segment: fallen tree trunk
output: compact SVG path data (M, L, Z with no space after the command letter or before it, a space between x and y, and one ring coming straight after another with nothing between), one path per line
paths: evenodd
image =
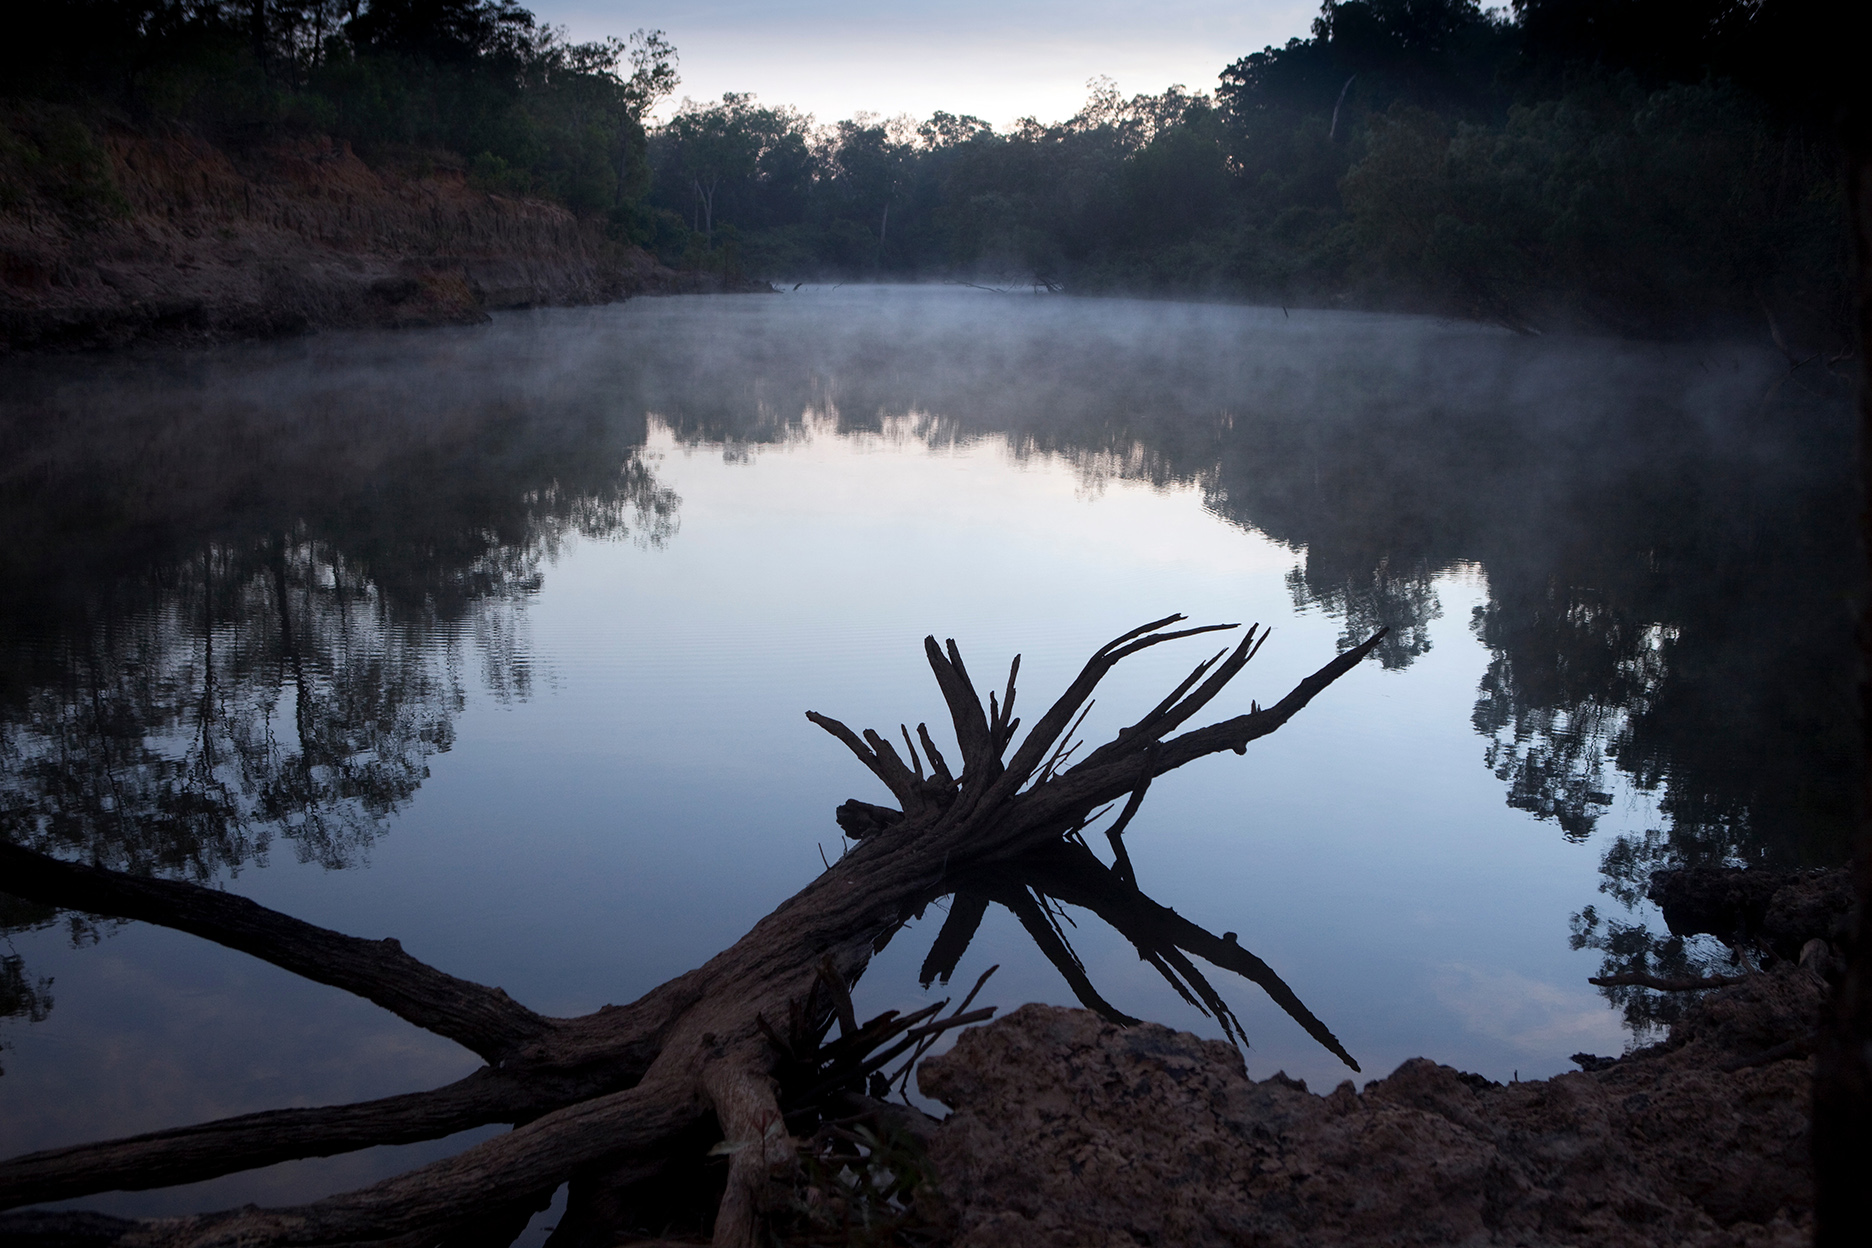
M570 1180L573 1194L556 1243L616 1243L633 1201L674 1151L717 1140L730 1161L712 1231L716 1245L752 1245L761 1230L768 1175L793 1155L786 1098L859 1087L887 1056L918 1055L933 1029L977 1018L959 1013L936 1024L887 1016L858 1028L846 989L895 931L939 896L959 892L936 960L945 979L980 917L983 893L1011 905L1070 979L1071 949L1049 944L1038 898L1054 894L1108 916L1182 993L1236 1033L1238 1025L1186 953L1248 975L1354 1069L1350 1056L1272 971L1228 936L1217 938L1139 895L1119 836L1152 779L1207 754L1235 750L1275 730L1370 652L1382 633L1333 660L1272 706L1172 737L1247 664L1266 637L1258 628L1203 663L1143 718L1074 764L1075 734L1100 680L1122 659L1157 644L1233 626L1175 629L1172 615L1104 645L1014 750L1017 656L1002 695L980 699L954 643L924 645L952 721L961 767L953 774L925 725L902 731L908 762L885 737L809 712L808 717L847 745L898 799L895 809L852 800L838 814L858 844L725 952L630 1004L574 1019L542 1018L496 989L456 979L408 957L394 941L368 941L323 930L236 897L181 882L140 879L0 845L0 888L30 900L177 927L364 996L415 1024L457 1040L488 1059L488 1067L444 1089L352 1106L251 1115L128 1139L25 1155L0 1164L0 1209L115 1189L189 1182L287 1159L442 1136L484 1122L514 1122L514 1131L373 1186L291 1209L250 1209L130 1224L110 1242L159 1248L278 1245L490 1243ZM1129 799L1110 832L1120 863L1107 869L1086 850L1079 834L1113 804ZM994 866L1025 862L1043 877L1016 896L992 879ZM841 1040L820 1047L834 1019Z

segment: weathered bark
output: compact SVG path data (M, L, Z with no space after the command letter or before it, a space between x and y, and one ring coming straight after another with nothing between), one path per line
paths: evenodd
M808 713L863 760L899 801L899 811L873 807L857 846L723 953L634 1003L575 1019L543 1019L494 990L428 968L393 945L334 934L215 890L59 862L12 846L0 851L5 890L30 899L178 927L361 995L487 1056L491 1066L445 1089L356 1106L255 1116L0 1162L0 1207L206 1176L283 1159L451 1133L472 1119L523 1124L458 1155L364 1189L292 1209L247 1209L139 1224L116 1241L165 1248L228 1243L298 1245L478 1241L570 1178L583 1175L576 1222L589 1234L603 1202L654 1172L659 1160L713 1117L732 1159L714 1227L718 1245L753 1244L761 1223L763 1184L794 1153L774 1075L800 1055L775 1027L787 1025L813 1049L836 1014L841 1027L834 1083L861 1082L890 1059L912 1060L933 1031L979 1017L880 1019L858 1029L845 990L894 931L930 902L991 868L1076 836L1106 807L1197 757L1245 746L1276 728L1367 655L1379 636L1336 658L1273 706L1170 738L1242 669L1266 635L1252 627L1239 645L1206 661L1143 719L1071 766L1077 722L1102 676L1130 653L1210 629L1163 630L1182 619L1173 615L1103 646L1004 763L1016 735L1014 667L1002 696L980 700L954 643L925 650L950 712L961 756L953 774L925 727L903 732L908 764L885 737ZM1351 1059L1263 962L1147 900L1089 855L1049 886L1110 915L1185 995L1237 1026L1183 949L1249 976L1347 1062ZM274 1139L262 1155L239 1151L271 1126ZM952 935L943 971L960 956ZM1031 892L1013 904L1037 911ZM824 1071L818 1055L802 1069Z
M759 1058L749 1062L714 1062L705 1070L703 1082L731 1157L725 1192L718 1209L713 1238L714 1248L754 1248L764 1207L763 1194L773 1170L792 1159L792 1146L772 1078L758 1069Z

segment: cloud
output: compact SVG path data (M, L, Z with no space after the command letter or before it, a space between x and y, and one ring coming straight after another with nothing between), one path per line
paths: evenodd
M1084 102L1088 78L1108 74L1128 93L1159 92L1174 83L1211 90L1221 69L1237 57L1305 33L1318 5L1302 0L1170 0L1149 10L1104 0L1072 5L1059 0L963 0L951 5L862 6L847 0L803 0L758 6L710 0L663 11L628 0L536 0L530 6L543 21L565 25L576 39L592 39L644 26L665 28L680 52L683 83L677 95L710 100L727 91L751 91L768 104L790 104L826 123L862 112L923 118L938 109L981 116L1000 126L1028 113L1048 121L1067 118Z
M1618 1014L1590 988L1557 985L1505 970L1480 968L1455 963L1439 966L1431 985L1439 1002L1459 1017L1468 1030L1535 1058L1579 1052L1621 1052L1627 1038Z

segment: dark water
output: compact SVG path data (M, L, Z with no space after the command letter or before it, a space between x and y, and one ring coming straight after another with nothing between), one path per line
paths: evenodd
M1669 946L1639 893L1652 866L1683 861L1827 863L1841 856L1853 785L1851 609L1857 589L1849 416L1824 382L1751 347L1536 340L1426 319L1021 297L947 288L848 289L506 315L482 329L326 338L197 354L49 361L0 375L0 834L55 854L210 882L359 936L397 935L413 954L557 1014L629 999L727 945L839 851L834 805L884 793L802 710L882 728L940 717L920 638L953 636L980 671L1022 652L1024 700L1050 699L1098 643L1166 612L1273 626L1270 644L1213 710L1218 719L1267 701L1380 623L1393 630L1379 652L1274 737L1160 780L1127 838L1146 892L1270 961L1374 1076L1419 1052L1496 1078L1544 1076L1632 1039L1625 1012L1585 984L1607 955L1695 963L1720 949ZM174 932L83 921L6 901L0 1154L244 1112L389 1094L457 1078L475 1059L367 1005ZM462 1145L461 1137L82 1204L134 1212L298 1200L359 1183ZM1060 923L1097 991L1131 1014L1219 1035L1106 925L1069 905ZM1211 976L1246 1028L1251 1073L1284 1069L1327 1087L1347 1072L1247 982ZM956 978L1002 963L986 1001L1074 1000L1009 912L992 907ZM1151 704L1205 651L1198 644L1121 669L1086 726L1095 742ZM942 914L901 933L861 983L861 1011L926 1001L916 975Z

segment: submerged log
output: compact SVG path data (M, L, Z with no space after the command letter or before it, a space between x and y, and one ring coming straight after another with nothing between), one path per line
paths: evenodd
M394 940L369 941L325 930L225 893L185 883L137 878L0 844L0 879L5 891L37 902L175 927L365 997L417 1025L465 1044L489 1065L442 1089L349 1106L270 1112L0 1161L0 1210L90 1194L190 1182L286 1160L430 1138L489 1123L514 1123L514 1131L372 1186L293 1208L238 1210L124 1224L93 1242L163 1247L495 1242L569 1181L572 1195L554 1245L614 1244L676 1153L712 1151L730 1158L712 1226L714 1244L742 1248L761 1236L767 1176L794 1157L793 1119L843 1096L904 1078L937 1029L984 1018L965 1003L946 1019L885 1016L859 1028L847 992L877 949L935 898L958 895L925 973L947 979L990 899L1010 906L1087 1003L1126 1022L1097 996L1044 905L1050 897L1090 908L1116 925L1184 996L1238 1037L1239 1023L1189 955L1249 977L1354 1070L1350 1055L1263 961L1142 896L1120 838L1151 780L1200 757L1246 746L1279 727L1374 648L1383 632L1334 659L1271 706L1172 736L1242 670L1267 636L1259 627L1201 664L1144 717L1077 761L1076 731L1102 678L1123 659L1158 644L1234 626L1175 628L1179 615L1137 628L1103 647L1015 747L1018 657L1001 695L981 700L955 644L926 639L925 652L950 713L960 764L953 773L925 725L902 730L904 756L884 736L808 711L808 718L845 744L891 791L898 809L848 802L839 821L862 839L728 950L634 1002L570 1020L538 1016L498 989L459 980L409 957ZM1109 832L1119 862L1108 869L1084 847L1083 831L1122 798L1126 805ZM822 1044L835 1020L840 1040Z

